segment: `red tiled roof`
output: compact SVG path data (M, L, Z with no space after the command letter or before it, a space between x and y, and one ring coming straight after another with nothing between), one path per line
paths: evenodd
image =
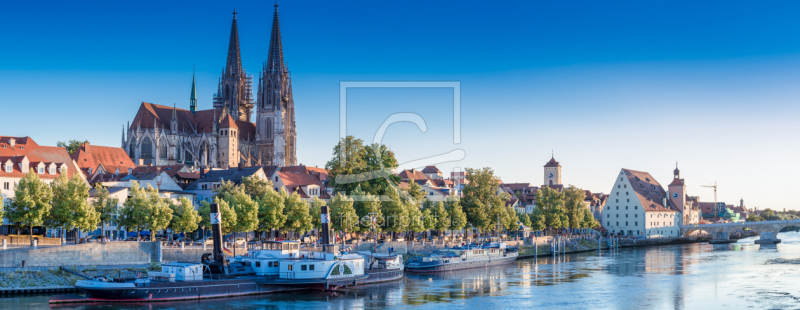
M397 175L403 179L413 179L416 181L424 180L428 180L429 178L421 171L414 169L410 169L412 170L403 170Z
M133 168L136 166L132 161L124 149L116 147L100 146L88 144L83 144L71 155L71 159L75 161L79 168L86 169L90 168L95 172L100 164L108 173L115 173L117 168L122 172L127 173L128 168Z
M321 190L325 190L318 178L312 174L287 172L282 170L277 172L280 178L283 182L285 187L288 192L293 192L297 188L301 186L311 185L315 185L319 186Z
M195 179L195 180L200 178L200 174L199 172L193 173L179 172L178 171L177 176L183 179Z
M160 172L166 172L169 177L174 177L186 166L183 164L177 164L173 165L153 166L138 166L133 170L134 174L140 174Z
M143 101L131 125L131 129L136 129L138 125L142 128L154 128L157 123L159 128L169 129L173 114L173 109L178 121L178 130L183 131L192 132L196 129L198 133L212 133L215 116L222 119L223 110L219 109L199 110L194 114L187 110L144 102ZM235 120L232 122L228 121L227 126L239 129L238 136L239 140L251 141L255 139L255 124L245 121ZM225 118L221 123L225 123Z
M423 173L441 173L441 171L435 166L426 166L423 170L422 169Z
M551 160L547 162L544 166L545 167L556 167L560 166L559 162L558 162L553 158L551 156Z
M5 169L0 169L0 177L23 177L27 172L23 173L20 169L19 164L26 156L29 162L29 167L34 167L34 163L42 162L49 166L50 163L62 164L66 165L68 177L72 177L73 174L79 172L73 163L66 149L61 147L41 146L36 143L29 137L20 137L0 136L0 164L5 165L9 160L12 164L12 172L6 172ZM57 168L56 175L52 175L47 171L39 176L44 179L54 179L62 172ZM15 147L10 145L10 139L15 139Z
M684 185L684 179L674 178L672 182L669 184L670 186L677 185Z
M667 207L671 204L667 198L668 206L663 206L663 200L666 196L666 192L663 188L649 173L627 169L622 169L628 179L634 192L639 200L645 211L655 211L668 212L668 211L677 212L674 210Z

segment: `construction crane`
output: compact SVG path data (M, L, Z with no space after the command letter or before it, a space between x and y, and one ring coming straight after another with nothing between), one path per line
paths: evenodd
M719 216L720 212L720 210L718 210L717 199L717 187L716 180L714 184L715 185L701 185L701 187L713 188L714 190L714 212L715 216Z

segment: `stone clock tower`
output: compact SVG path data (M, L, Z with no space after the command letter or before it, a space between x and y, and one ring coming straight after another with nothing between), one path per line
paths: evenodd
M561 178L562 174L561 167L560 163L555 160L554 157L551 157L551 160L544 165L544 185L562 185L562 180Z

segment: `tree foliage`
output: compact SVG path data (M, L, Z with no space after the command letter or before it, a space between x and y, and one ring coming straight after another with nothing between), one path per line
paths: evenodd
M218 203L219 211L221 214L221 226L222 234L226 235L235 232L238 217L235 211L226 200L222 199L218 196L213 200Z
M184 233L194 231L198 229L198 224L201 220L200 216L193 206L191 201L185 197L181 197L176 204L170 203L170 207L173 212L171 227L174 231Z
M354 200L340 193L337 193L330 202L330 216L332 228L336 231L356 232L360 231L359 226L359 217L354 207Z
M460 230L467 226L467 215L463 210L460 201L459 197L449 197L445 202L445 207L448 213L450 220L450 225L449 229L454 230Z
M51 208L52 190L44 181L40 179L34 169L30 169L30 171L25 175L15 187L15 196L10 202L6 210L6 215L11 222L15 222L22 226L32 227L42 225ZM32 228L30 231L32 237Z
M82 145L89 142L87 139L82 142L78 140L69 140L68 142L64 142L60 141L57 142L57 147L62 147L66 148L67 152L71 155L77 151L80 147Z
M533 211L529 216L531 221L531 226L530 226L533 231L542 231L546 229L546 224L545 216L542 211L541 207L536 207Z
M258 228L259 221L258 216L258 205L250 196L245 193L245 188L241 186L239 187L235 187L233 191L226 192L222 198L224 200L229 204L236 216L237 220L231 229L235 232L245 232L252 231Z
M399 166L393 154L385 145L376 144L365 145L364 141L350 136L341 139L333 150L333 157L326 164L331 185L335 192L344 192L349 195L359 186L363 192L374 195L383 195L389 187L395 187L401 179L392 173L391 169Z
M309 203L309 213L311 217L312 225L312 229L319 231L321 228L321 207L326 205L325 201L321 200L315 195ZM329 212L333 212L330 209Z
M102 184L98 183L95 187L95 198L92 203L92 206L98 214L102 229L102 234L104 237L107 224L113 220L115 215L117 215L119 199L110 196L109 191Z
M466 177L468 184L464 186L462 202L463 208L467 216L468 221L472 226L484 231L494 229L498 223L506 228L510 227L514 217L514 213L507 210L506 203L510 198L508 194L498 191L499 182L492 169L488 168L476 169L466 168Z
M307 202L303 201L298 193L293 193L286 195L284 211L286 215L286 220L283 225L282 230L286 232L290 231L294 231L302 234L312 229L312 223L309 211L309 207ZM285 193L285 189L281 189L281 194Z
M544 219L544 226L557 229L567 227L568 223L568 218L565 213L566 213L564 206L564 193L548 187L543 187L536 192L536 204L538 209L540 209Z
M244 188L244 192L248 195L254 200L263 196L270 190L274 191L273 188L273 184L270 180L266 180L254 175L243 178L241 186Z
M144 220L144 227L154 233L158 231L166 229L169 225L172 219L172 210L170 206L171 203L169 199L160 197L158 189L154 188L148 183L146 190L148 204Z
M262 231L269 231L282 228L286 220L286 215L284 213L286 197L287 193L283 190L279 193L270 188L266 193L255 201L258 203L258 225L257 230Z

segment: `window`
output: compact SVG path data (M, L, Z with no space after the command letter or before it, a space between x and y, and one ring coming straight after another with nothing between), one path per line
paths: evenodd
M615 192L617 193L615 194L619 196L619 192Z
M628 222L625 222L625 225L628 226Z
M628 206L626 206L625 209L628 210Z
M255 263L255 267L260 267L260 261L258 261Z
M638 214L635 214L635 217L638 218Z
M638 222L635 222L634 226L638 226Z
M44 174L44 169L45 168L41 167L37 170L39 170L39 174Z
M268 267L271 267L269 268L273 267L273 262L268 262Z
M314 264L310 264L312 265L309 265L309 270L312 270L310 271L316 270L314 268Z
M619 201L619 199L616 199L617 204Z
M616 222L616 226L619 226L619 222Z
M619 218L619 214L616 214L616 218Z
M301 265L301 271L306 271L307 269L307 265Z
M287 270L292 271L293 269L293 265L289 264L291 265L287 265Z
M5 171L10 173L11 171L12 173L12 165L5 165Z
M431 196L433 196L434 193L432 191L428 194Z
M607 218L610 218L610 214L607 214Z
M274 263L274 267L279 267L279 262L277 261L275 262Z
M625 217L628 218L629 214L625 214Z
M608 223L607 221L607 225L610 226L611 226L609 221Z
M52 168L49 168L49 174L54 175L56 174L56 169L54 167L50 167Z
M635 210L638 210L638 206L635 206Z
M278 176L275 176L274 178L274 182L278 182Z
M626 191L626 195L628 195L629 192Z
M4 190L10 190L10 182L4 182L3 187Z
M627 202L630 202L630 199L627 199Z
M621 188L621 185L618 185L618 188Z

